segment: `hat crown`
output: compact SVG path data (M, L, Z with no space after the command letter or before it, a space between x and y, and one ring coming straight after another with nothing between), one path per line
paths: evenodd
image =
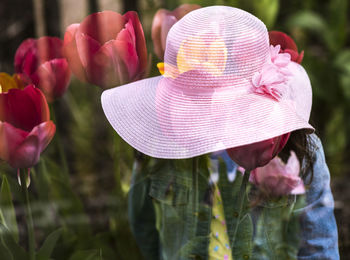
M270 56L269 51L269 41L267 29L263 22L256 17L243 10L231 7L219 6L213 6L195 10L185 16L173 26L169 32L167 39L164 61L166 65L165 70L172 78L177 77L181 74L181 84L187 85L182 81L187 81L193 85L194 80L191 74L184 72L196 70L209 74L214 77L218 76L221 79L244 78L250 80L254 73L261 70L262 66L266 63ZM196 78L196 86L209 86L206 77Z

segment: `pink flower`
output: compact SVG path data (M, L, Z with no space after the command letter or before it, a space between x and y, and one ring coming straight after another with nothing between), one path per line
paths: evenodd
M290 133L288 133L283 135L263 141L241 146L233 148L227 149L227 152L231 159L235 161L238 165L242 166L245 170L252 170L258 167L262 167L268 163L281 151L286 144L289 138Z
M279 45L281 46L280 53L287 53L291 55L291 60L300 64L302 62L304 54L304 51L298 52L298 49L295 43L291 37L284 33L279 31L270 31L269 34L270 44L276 46L274 45Z
M103 88L108 88L123 84L143 78L145 76L147 64L147 50L143 30L140 22L137 13L132 11L128 12L123 15L110 11L104 11L89 15L79 24L73 24L67 27L64 38L64 54L73 73L79 80L97 85Z
M302 180L299 176L300 168L300 164L296 155L292 150L288 161L285 165L280 158L276 157L263 167L257 168L251 172L250 181L261 189L265 194L273 196L281 196L291 194L300 194L305 193L305 188Z
M252 84L254 88L254 92L262 94L267 94L279 101L283 96L285 92L287 80L290 73L287 68L287 67L291 60L290 54L286 53L279 53L280 49L280 45L274 46L270 45L270 53L271 61L264 64L260 72L254 72L252 79Z
M45 97L41 91L31 84L23 89L9 88L7 92L0 92L0 159L6 161L14 168L30 168L39 161L40 155L50 142L54 135L56 129L54 124L50 119L50 112Z
M155 15L153 19L152 28L152 37L155 55L156 54L160 60L164 60L164 54L166 43L167 34L172 26L179 20L188 13L201 7L195 4L183 4L176 9L171 11L164 9L159 9Z
M20 78L27 84L33 83L37 87L42 90L49 102L53 101L55 99L60 97L64 94L68 87L70 80L71 73L67 61L62 54L62 48L63 44L62 40L56 37L45 37L47 36L36 39L28 39L22 42L16 51L14 64L15 70L19 75Z

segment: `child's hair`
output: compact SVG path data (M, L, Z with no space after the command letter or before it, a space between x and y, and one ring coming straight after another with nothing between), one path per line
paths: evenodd
M307 132L307 131L303 129L301 130L293 131L291 134L289 139L286 145L279 155L283 161L286 161L290 155L290 151L293 150L296 154L301 164L301 175L304 180L308 177L309 180L308 183L304 183L307 185L311 183L313 178L313 166L312 168L313 160L313 155L315 148L315 144L313 140ZM307 176L309 171L311 175Z

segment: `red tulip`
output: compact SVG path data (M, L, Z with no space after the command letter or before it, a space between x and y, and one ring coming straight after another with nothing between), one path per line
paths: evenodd
M232 160L234 160L237 164L241 166L247 170L252 170L258 167L262 167L271 161L283 148L286 144L289 138L290 133L288 133L283 135L266 140L259 142L254 143L233 148L227 149L227 151Z
M31 84L23 89L8 88L8 91L0 93L0 159L7 161L13 168L30 168L38 162L40 155L53 138L55 131L55 125L50 119L49 109L45 97L41 91Z
M97 85L103 88L107 88L144 78L147 65L147 50L143 30L140 22L137 13L132 11L128 12L123 15L110 11L104 11L89 15L79 24L73 24L67 27L64 39L64 54L68 61L70 67L74 74L79 80Z
M153 19L152 28L152 38L154 47L154 51L156 55L157 55L159 59L164 60L164 54L166 43L166 38L169 31L172 26L179 20L188 13L194 10L201 8L201 6L194 4L183 4L176 9L171 11L164 9L159 9L155 15Z
M279 45L281 46L280 53L289 53L291 56L291 60L297 63L301 64L304 55L304 51L298 52L298 50L297 46L292 38L286 34L282 32L278 31L269 31L269 34L270 44L274 46Z
M29 83L28 79L37 87L42 90L49 102L53 101L53 100L62 96L65 92L69 85L71 72L68 66L67 60L63 57L62 53L63 41L56 37L42 37L38 39L28 39L22 42L16 51L14 64L16 72L20 74L22 78L27 77L26 83Z
M257 186L262 191L267 195L276 196L281 196L291 194L300 194L305 193L305 188L302 180L299 176L300 168L300 164L296 155L292 150L291 154L286 165L279 157L276 157L263 167L257 168L251 172L250 178L251 182Z

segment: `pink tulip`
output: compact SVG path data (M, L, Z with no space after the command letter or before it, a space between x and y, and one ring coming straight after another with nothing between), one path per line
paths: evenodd
M8 162L14 168L30 168L39 161L40 155L50 142L54 135L56 129L54 124L50 119L50 112L45 97L41 91L30 84L22 90L12 88L5 92L0 93L0 159Z
M279 157L276 157L263 167L257 168L251 172L250 181L257 186L258 186L261 191L268 195L275 196L281 196L291 194L301 194L305 193L305 188L302 180L299 176L300 168L300 164L296 155L292 150L291 154L286 165Z
M283 135L266 140L259 142L241 146L233 148L227 149L227 152L231 158L233 160L239 165L243 167L244 169L248 170L252 170L258 167L261 167L265 165L277 155L283 148L287 142L290 135L289 133Z
M152 28L152 38L154 47L154 51L160 60L164 60L164 54L166 43L166 38L169 31L172 26L179 20L188 13L194 10L201 8L201 6L194 4L183 4L176 9L171 11L164 9L159 9L155 15L153 19Z
M280 53L289 53L291 56L291 60L300 64L301 64L304 55L304 51L298 52L298 50L297 46L291 37L284 33L279 31L269 31L269 34L270 44L274 46L279 45L281 46Z
M89 82L104 88L108 88L140 79L145 76L147 65L147 50L143 30L140 22L137 13L132 11L128 12L123 15L110 11L104 11L89 15L79 24L73 24L67 27L64 38L64 54L74 75L80 80L84 82Z
M56 37L45 37L47 36L36 39L28 39L22 42L16 51L14 64L15 70L27 84L33 83L37 87L43 92L49 102L51 102L55 99L59 98L64 94L68 87L70 80L71 73L67 61L62 54L63 41Z

